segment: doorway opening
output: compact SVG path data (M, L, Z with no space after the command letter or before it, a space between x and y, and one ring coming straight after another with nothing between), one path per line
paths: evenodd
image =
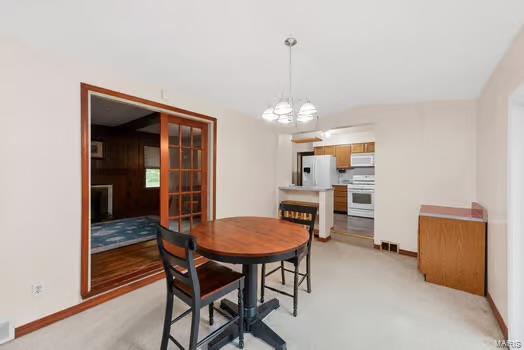
M161 274L163 269L156 245L156 226L160 223L180 232L188 232L201 222L215 217L216 119L203 115L82 83L82 270L81 293L84 298L99 294L148 276Z
M307 143L293 143L293 151L296 156L296 169L294 173L294 184L301 186L310 185L312 175L307 176L304 182L304 167L312 169L312 164L322 164L322 162L316 162L314 157L324 157L329 156L336 165L333 169L318 169L314 165L315 173L328 171L336 173L325 177L337 179L331 184L334 188L333 219L334 224L332 232L334 238L359 245L372 248L374 244L375 165L375 138L373 124L333 129L326 131L318 131L296 134L292 137L297 140L310 139L315 139L319 141Z
M521 217L524 209L524 140L522 136L524 132L524 84L511 96L509 101L508 130L508 182L507 186L508 216L508 237L507 241L508 257L508 330L510 340L524 340L524 254L524 222Z
M90 159L90 272L90 284L93 291L104 290L136 276L161 271L161 266L155 240L156 236L156 226L160 221L160 137L159 133L160 113L130 104L113 100L102 96L92 95L90 99L91 112L90 127L91 154Z

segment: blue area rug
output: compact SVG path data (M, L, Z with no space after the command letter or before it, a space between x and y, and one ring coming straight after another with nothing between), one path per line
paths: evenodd
M91 253L93 254L137 243L155 239L157 230L156 226L159 222L159 217L155 216L145 216L141 217L129 218L93 224L91 226Z

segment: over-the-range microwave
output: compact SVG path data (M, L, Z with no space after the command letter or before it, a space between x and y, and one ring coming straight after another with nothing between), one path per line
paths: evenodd
M374 153L356 153L351 155L351 167L371 167L375 166Z

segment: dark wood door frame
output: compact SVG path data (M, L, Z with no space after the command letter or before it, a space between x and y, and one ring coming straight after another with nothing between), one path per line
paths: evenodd
M82 209L81 228L81 295L83 299L120 287L113 285L109 286L104 290L90 290L89 283L89 269L90 253L89 249L90 229L89 215L90 207L90 136L89 99L92 94L103 95L113 99L124 100L134 104L140 104L157 111L161 111L165 113L190 120L197 120L205 122L213 126L213 152L208 156L212 157L212 176L211 181L212 185L211 202L213 206L210 219L213 220L216 216L216 173L217 151L217 119L209 116L168 105L119 92L99 87L84 83L80 83L81 97L81 172L82 176L81 191L81 205ZM124 285L161 271L161 264L158 271L150 269L133 273L129 278L119 284Z

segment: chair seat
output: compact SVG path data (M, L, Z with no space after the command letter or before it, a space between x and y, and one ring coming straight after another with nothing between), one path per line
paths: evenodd
M238 280L244 276L240 273L235 271L225 266L209 260L208 262L198 267L197 272L200 285L201 299L205 299L206 297ZM173 282L174 287L180 290L189 296L192 296L192 291L189 286L179 281L175 278Z

